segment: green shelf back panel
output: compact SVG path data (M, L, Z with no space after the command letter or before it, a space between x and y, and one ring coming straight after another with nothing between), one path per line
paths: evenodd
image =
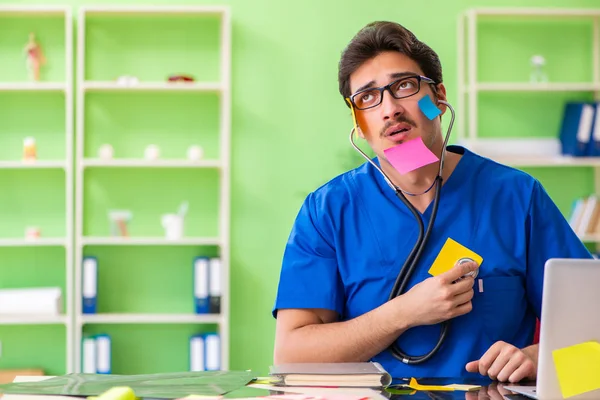
M95 256L98 260L98 313L194 313L193 288L193 261L195 257L202 256L213 257L218 256L218 249L213 246L184 246L180 247L142 246L125 247L119 246L87 246L84 250L84 256Z
M40 228L42 237L64 237L66 233L65 172L61 170L29 169L16 169L11 170L0 170L0 187L3 193L0 197L0 238L24 238L26 226L36 226Z
M110 232L108 211L114 209L129 209L134 214L128 226L130 236L164 236L164 230L161 225L161 215L168 213L175 213L183 201L189 201L189 210L185 220L184 236L206 236L215 237L218 233L218 219L220 179L218 170L212 169L180 168L166 169L106 169L92 168L85 171L84 196L84 236L108 236Z
M0 325L0 341L2 345L2 357L0 357L0 369L16 369L39 368L43 369L46 375L62 375L66 373L66 330L64 325Z
M530 167L521 169L539 179L542 184L554 202L560 210L567 218L571 212L573 201L584 196L588 196L593 193L594 172L593 168L585 167L540 167L534 168Z
M25 137L34 137L36 142L37 156L39 160L65 160L66 156L65 150L66 140L65 113L65 99L63 93L55 92L0 92L0 160L5 161L21 160L23 155L23 141Z
M593 93L589 92L523 92L516 96L510 92L481 92L479 96L478 135L482 138L494 137L503 138L533 137L548 138L557 138L560 132L563 117L565 102L572 101L593 101Z
M145 148L149 145L156 145L160 147L161 158L170 159L186 159L188 146L195 145L201 146L204 152L204 159L219 159L219 95L212 93L166 92L121 92L119 93L90 93L86 96L85 109L85 157L92 158L98 157L98 151L103 144L110 144L114 148L114 158L143 158Z
M41 46L47 62L40 70L40 81L64 82L66 78L65 67L65 22L63 16L22 16L4 14L0 16L0 61L0 82L24 82L30 80L26 64L24 49L29 40L30 31L35 33L36 39Z
M198 81L219 81L220 37L220 23L218 17L191 15L187 17L174 18L149 16L88 16L86 20L86 80L112 81L123 75L134 76L143 81L165 81L170 74L190 74Z
M477 50L478 82L529 82L531 67L530 60L533 55L543 55L546 60L545 70L550 82L592 82L592 38L593 26L592 19L535 19L519 17L511 18L485 17L478 24Z
M65 312L67 307L66 298L66 274L65 269L66 261L64 248L60 247L2 247L0 250L0 289L17 288L50 287L60 287L62 291L63 307L63 312Z
M120 325L104 324L84 325L84 335L109 334L111 338L112 374L146 374L155 373L178 372L189 370L189 340L191 336L202 333L217 332L218 328L213 324L170 324L166 325L156 324L126 324Z

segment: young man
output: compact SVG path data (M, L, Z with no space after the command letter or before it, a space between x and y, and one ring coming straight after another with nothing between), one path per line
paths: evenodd
M427 94L445 114L446 90L442 82L442 69L437 53L397 23L377 22L362 28L343 52L339 66L339 91L355 113L359 136L366 140L376 155L375 161L401 191L418 195L406 195L426 227L431 216L435 187L431 188L440 165L436 162L401 175L387 159L385 150L417 137L439 158L445 152L441 198L431 236L403 294L388 300L397 276L418 237L417 221L370 162L337 177L310 194L299 211L285 250L278 291L273 313L277 320L274 362L337 362L378 361L395 377L452 377L485 375L497 380L514 382L537 376L537 345L532 345L536 319L540 316L544 264L549 257L587 258L591 256L537 180L518 170L497 163L456 145L445 148L439 115L431 121L418 105ZM474 262L458 263L440 275L432 276L428 271L449 237L484 258L480 265ZM422 363L406 364L393 355L389 347L394 343L411 356L430 353L440 338L440 323L450 320L447 334L438 351ZM478 270L476 279L465 274Z

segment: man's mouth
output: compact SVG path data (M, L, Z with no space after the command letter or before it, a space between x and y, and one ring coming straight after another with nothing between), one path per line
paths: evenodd
M412 128L409 124L400 124L389 128L386 132L385 136L390 140L399 143L405 140L409 135Z

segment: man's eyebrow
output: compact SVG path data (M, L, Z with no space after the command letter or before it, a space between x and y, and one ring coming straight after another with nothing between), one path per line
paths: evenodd
M421 75L419 74L414 72L408 71L403 71L405 72L400 72L389 74L390 78L394 79L398 79L403 77L410 76ZM357 93L369 88L373 87L375 85L375 81L373 80L358 88L354 93Z

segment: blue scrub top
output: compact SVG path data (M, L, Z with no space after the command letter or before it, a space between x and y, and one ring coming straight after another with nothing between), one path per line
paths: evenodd
M402 365L387 349L374 357L394 377L472 377L465 369L466 363L479 359L496 341L505 341L519 348L532 344L536 318L540 318L544 264L550 258L588 258L592 257L538 181L526 173L482 157L462 147L449 146L447 150L464 154L442 189L438 213L428 244L409 283L408 289L431 276L427 272L446 240L451 238L484 257L474 286L473 311L451 321L447 337L439 351L427 362L417 365ZM285 249L277 295L273 312L275 318L278 309L295 308L322 308L336 311L342 321L357 317L385 303L403 264L418 237L418 228L413 216L372 165L366 163L358 168L342 174L308 195L298 214ZM413 327L400 336L398 343L403 351L414 356L427 354L439 339L440 325ZM426 228L431 214L431 206L421 215Z

